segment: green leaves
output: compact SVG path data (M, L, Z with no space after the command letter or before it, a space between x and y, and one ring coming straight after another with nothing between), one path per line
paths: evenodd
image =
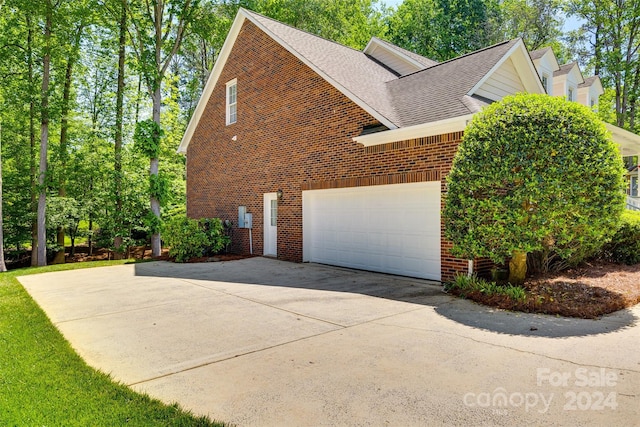
M602 122L587 107L545 95L522 95L506 97L502 102L492 104L476 116L468 127L448 178L448 191L444 210L445 236L454 243L453 254L464 258L487 257L500 264L515 251L554 251L563 258L580 258L594 252L612 235L623 207L623 169L620 154L608 135Z
M169 254L175 257L177 262L185 262L192 258L199 257L207 254L212 255L219 252L231 241L225 232L222 221L218 218L197 220L188 218L186 215L176 215L165 223L163 230L163 238L166 244L170 247Z
M497 31L500 18L498 3L488 0L456 0L452 1L436 0L405 0L389 18L389 37L392 42L412 51L416 52L438 61L444 61L471 51L483 48L501 40L501 37Z
M135 148L149 158L157 158L160 153L160 142L163 132L159 124L152 120L148 119L137 123L134 135L134 144Z

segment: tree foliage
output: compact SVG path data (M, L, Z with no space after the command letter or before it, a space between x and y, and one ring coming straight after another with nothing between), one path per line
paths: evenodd
M503 16L502 25L502 31L505 39L521 37L529 50L536 50L550 45L561 63L568 62L571 58L566 57L565 49L561 40L564 21L562 11L563 1L559 0L503 0L500 7Z
M615 89L615 124L635 132L639 129L637 116L640 105L640 3L636 0L570 0L569 5L569 12L584 21L580 29L570 34L572 41L572 49L585 65L601 76L604 86Z
M389 36L390 41L404 48L421 54L429 58L439 61L444 61L472 51L483 48L500 41L499 27L501 18L498 2L493 0L456 0L452 1L438 0L405 0L389 18Z
M487 257L500 264L517 253L530 253L534 251L553 251L563 258L577 260L596 251L615 232L624 203L622 162L619 151L608 135L603 123L587 107L555 97L523 94L509 97L489 106L475 117L467 128L447 180L448 190L444 211L445 236L453 242L453 255L466 258Z

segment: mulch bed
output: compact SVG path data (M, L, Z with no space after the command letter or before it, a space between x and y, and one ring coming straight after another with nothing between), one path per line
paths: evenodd
M163 248L161 255L153 258L150 247L140 246L129 248L128 257L140 260L159 260L175 262L175 259L168 254L168 249ZM85 253L76 253L73 257L67 256L66 262L73 262L96 261L113 259L113 252L106 249L100 249L95 251L91 256ZM216 255L189 259L188 263L217 262L238 260L253 257L256 255L242 254L220 254Z
M592 261L560 273L545 275L528 279L524 286L528 294L524 301L513 301L509 297L500 295L487 295L480 292L470 292L466 294L467 298L486 305L508 310L556 315L589 319L599 318L603 315L636 305L640 302L640 264L630 266L608 263L600 261ZM456 294L452 289L451 293Z

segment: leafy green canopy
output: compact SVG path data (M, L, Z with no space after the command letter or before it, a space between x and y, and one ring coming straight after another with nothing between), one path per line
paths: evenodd
M563 259L583 257L594 252L615 232L624 203L622 160L603 123L587 108L576 103L545 95L519 94L490 105L475 117L467 128L447 180L448 188L444 212L445 236L453 242L453 254L464 258L487 257L500 264L515 252L554 251Z

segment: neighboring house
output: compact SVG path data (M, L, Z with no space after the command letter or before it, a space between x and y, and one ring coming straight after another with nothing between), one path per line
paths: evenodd
M578 102L596 110L598 104L599 96L603 94L604 90L599 77L595 76L584 78L577 64L573 62L560 66L551 48L547 47L529 53L547 93L553 96L563 96L570 100ZM627 171L627 207L631 209L640 210L640 195L638 191L638 185L640 170L638 166L638 154L640 154L640 136L608 124L607 127L620 147Z
M521 39L504 42L440 64L374 37L362 52L307 33L252 12L240 8L178 150L187 155L187 212L190 217L217 217L234 220L233 249L297 262L308 261L438 280L450 280L456 272L466 272L470 262L454 258L449 252L451 245L442 235L441 211L448 173L467 122L486 105L516 92L545 93L545 88ZM252 213L252 228L247 229L249 218L244 213ZM475 268L486 268L489 263L478 261ZM552 66L548 77L557 78Z

